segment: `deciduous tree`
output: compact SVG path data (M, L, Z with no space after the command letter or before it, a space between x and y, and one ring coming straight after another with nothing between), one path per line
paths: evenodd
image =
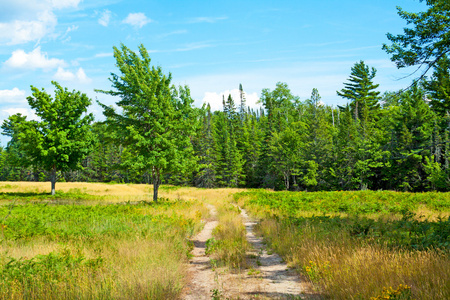
M92 114L87 114L87 107L91 104L91 100L84 94L75 90L71 92L61 86L56 82L51 82L55 87L55 95L53 99L44 89L40 90L32 86L33 95L27 98L29 104L40 119L39 121L29 120L20 116L12 116L3 124L2 128L17 141L20 149L26 156L26 163L35 166L40 166L51 173L51 194L55 194L56 175L58 171L65 171L79 168L81 160L89 153L92 145L92 136L90 130L90 124L94 118ZM10 133L6 128L7 126L11 131Z
M117 112L114 108L101 104L109 125L114 127L119 133L117 142L126 145L123 155L123 163L134 171L151 172L154 189L153 198L156 202L158 198L158 189L164 175L173 172L182 172L193 167L194 156L191 141L193 130L192 120L194 112L192 105L193 101L188 86L177 88L171 84L171 74L165 75L160 67L152 66L148 52L143 45L139 45L139 53L134 52L122 44L120 48L114 47L114 55L120 74L112 73L110 79L113 89L108 91L98 90L100 92L122 98L116 104L122 110Z

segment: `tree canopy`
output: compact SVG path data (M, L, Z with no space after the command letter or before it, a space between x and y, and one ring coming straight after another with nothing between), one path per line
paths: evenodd
M117 131L116 142L127 146L122 154L123 166L140 172L151 172L154 189L154 202L158 197L158 190L163 175L172 171L182 172L193 166L193 160L191 139L193 132L193 124L192 119L195 112L192 106L193 101L188 86L177 88L171 84L171 74L165 75L160 67L152 66L150 57L145 47L141 45L137 54L122 44L120 48L114 47L114 55L120 74L111 73L110 79L113 89L108 91L98 90L99 92L122 98L116 104L122 110L118 112L113 108L99 103L104 109L104 114L111 129Z
M444 55L450 51L450 2L447 0L426 0L426 3L429 7L427 11L416 13L407 12L398 7L398 13L401 18L405 19L408 25L412 24L412 28L404 28L404 34L394 35L388 32L387 37L392 43L391 45L384 44L383 48L387 53L392 55L391 60L396 63L398 68L413 66L426 67L421 77L422 78L428 70L436 64Z
M17 115L10 116L3 124L4 134L11 136L12 140L27 157L25 164L41 167L51 172L51 193L55 195L56 171L64 171L79 168L81 160L89 153L92 143L92 136L90 130L90 124L95 117L91 114L87 114L87 107L91 104L91 100L84 94L75 90L71 92L66 88L61 87L56 81L51 83L55 86L55 97L53 98L44 90L31 86L32 96L27 98L28 103L40 120L36 121L32 120L27 121L25 116Z

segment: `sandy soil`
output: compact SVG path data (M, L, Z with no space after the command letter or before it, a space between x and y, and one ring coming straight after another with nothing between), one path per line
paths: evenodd
M217 221L212 221L206 222L204 229L195 237L194 242L193 258L190 263L190 268L191 280L186 290L185 296L182 298L191 300L196 299L320 299L312 291L311 286L305 281L301 281L299 275L285 264L279 255L268 252L261 238L255 235L254 231L254 227L257 223L248 216L245 210L241 210L241 215L247 231L247 238L252 246L252 250L247 255L247 262L248 268L244 270L231 272L225 268L220 268L212 269L208 258L205 254L205 243L211 236L213 228L217 225ZM215 216L216 213L213 207L210 207L211 215Z
M211 299L212 291L217 288L217 282L215 279L215 273L211 267L209 257L205 255L206 241L212 237L212 231L217 225L218 221L207 221L204 225L203 230L193 239L194 247L192 253L193 257L190 261L189 271L190 277L190 282L186 289L183 299L188 300L196 300ZM208 205L211 217L214 218L217 214L215 209L212 205Z

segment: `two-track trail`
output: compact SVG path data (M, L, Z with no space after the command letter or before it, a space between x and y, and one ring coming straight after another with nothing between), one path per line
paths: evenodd
M300 280L300 276L283 262L280 256L267 250L262 238L255 235L254 228L257 223L248 216L245 210L241 210L241 217L246 229L246 237L252 248L246 255L247 264L248 268L240 271L231 271L225 268L212 268L209 257L205 253L206 241L211 238L213 229L217 225L217 221L211 220L206 222L203 230L193 239L194 247L192 252L193 256L190 262L190 282L187 287L183 298L188 300L199 299L313 299L309 284ZM216 211L212 205L208 205L212 219L216 219Z
M212 231L217 225L219 221L212 220L206 222L202 231L198 234L197 234L193 240L194 248L192 252L193 257L190 261L189 272L191 277L189 285L187 287L184 299L189 300L196 300L211 299L211 291L215 289L217 285L215 281L215 274L210 265L210 258L205 254L206 246L206 241L212 237ZM217 214L214 206L208 204L211 218L215 218Z
M275 253L270 253L263 242L262 238L255 235L254 228L258 223L249 217L245 210L241 209L241 216L246 229L246 237L251 246L251 250L247 254L247 260L248 268L237 273L225 272L219 274L218 281L223 299L308 299L310 287L306 282L302 282L295 270L289 268L279 255Z

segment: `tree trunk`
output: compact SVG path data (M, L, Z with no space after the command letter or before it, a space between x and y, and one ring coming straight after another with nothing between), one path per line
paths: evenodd
M159 170L153 170L152 174L153 180L153 200L156 204L158 201L158 191L160 183L160 174Z
M51 195L55 195L56 176L56 166L54 166L52 170L51 177Z

